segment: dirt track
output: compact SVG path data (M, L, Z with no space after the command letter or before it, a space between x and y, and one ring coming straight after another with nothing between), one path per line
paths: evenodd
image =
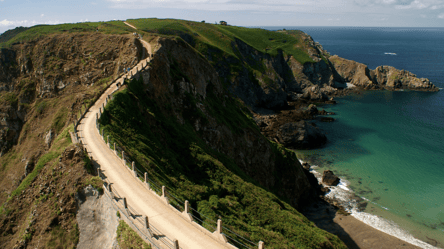
M179 214L166 205L164 201L143 185L140 181L136 180L132 174L112 150L108 148L96 129L95 121L96 115L108 95L112 93L117 87L117 83L123 82L125 75L106 91L85 116L78 128L80 137L86 148L89 154L100 166L108 181L112 183L113 189L119 193L122 197L126 197L129 206L136 211L138 215L146 215L149 219L151 225L155 227L170 239L177 239L181 248L191 248L195 249L202 248L228 248L219 242L214 238L206 234L192 224ZM143 40L142 43L151 54L151 46ZM137 66L140 70L147 61L143 60ZM132 70L133 76L138 71L134 67Z

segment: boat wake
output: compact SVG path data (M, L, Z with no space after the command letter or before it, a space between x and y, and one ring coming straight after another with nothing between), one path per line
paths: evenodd
M398 54L390 52L386 52L383 54L390 55L396 55Z

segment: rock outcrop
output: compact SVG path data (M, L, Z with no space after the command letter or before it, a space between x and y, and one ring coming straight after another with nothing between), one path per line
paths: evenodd
M327 140L326 136L316 127L311 123L302 120L298 122L289 123L282 125L277 132L276 137L277 141L287 147L297 149L307 149L319 147L325 144Z
M404 70L399 70L391 66L380 66L373 70L369 69L366 65L354 61L341 58L336 55L329 58L334 66L335 70L343 77L344 81L366 89L386 89L391 90L404 89L408 89L420 91L438 91L440 90L427 79L423 78L417 78L416 75Z
M339 177L338 177L330 170L326 170L323 172L322 179L322 183L329 186L336 186L338 185L340 181Z

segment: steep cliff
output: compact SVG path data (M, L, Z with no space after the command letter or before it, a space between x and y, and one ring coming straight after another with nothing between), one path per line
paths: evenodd
M111 81L112 77L123 71L123 68L132 67L138 60L142 52L140 42L131 36L106 35L97 33L89 34L75 34L71 35L61 34L52 35L30 42L16 44L9 48L0 50L0 155L7 151L12 145L17 144L22 127L32 116L26 115L30 112L35 112L35 115L42 115L47 105L45 99L51 100L70 95L81 100L70 100L71 106L66 105L73 113L88 96L75 96L75 94L90 88L102 87ZM59 123L63 126L66 119L73 119L61 113L62 117ZM59 133L61 128L55 127L50 127L51 133Z

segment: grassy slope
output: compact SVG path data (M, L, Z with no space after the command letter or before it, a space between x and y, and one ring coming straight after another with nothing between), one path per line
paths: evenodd
M10 47L13 43L32 41L45 36L53 34L70 33L92 32L96 32L97 28L101 32L107 34L126 34L135 31L120 21L109 21L107 22L94 22L80 23L70 24L48 25L37 25L30 28L20 29L13 33L14 30L7 31L1 36L0 43L0 47Z
M139 29L151 33L158 33L166 35L176 35L187 34L192 36L196 43L192 45L200 51L207 46L201 47L201 43L218 48L228 54L234 56L239 52L233 50L232 41L238 39L243 41L262 53L267 53L271 55L275 55L281 50L288 55L292 55L302 64L313 61L304 50L300 49L301 44L301 40L297 33L289 34L282 32L277 32L260 29L256 29L232 26L226 26L173 19L131 19L126 21Z
M215 227L214 221L222 215L224 223L238 233L252 241L264 240L268 248L343 248L343 244L337 237L317 228L295 209L271 193L263 189L241 171L231 159L207 147L205 143L192 128L192 124L188 121L181 125L174 116L166 116L164 108L144 95L141 82L132 81L128 88L117 93L112 101L108 104L100 122L107 135L122 148L136 163L138 167L142 167L149 173L149 178L161 185L167 186L173 194L184 200L189 200L192 207L205 215L199 218ZM238 103L234 103L225 107L219 105L217 110L212 110L223 116L231 112L236 111L238 115L231 115L229 122L248 125L251 121L247 116L243 115ZM277 160L296 160L294 154L288 151L285 156L278 152L284 148L273 145L278 155ZM211 106L208 101L218 101L211 96L207 96L206 106ZM210 225L204 224L207 228L211 229Z

